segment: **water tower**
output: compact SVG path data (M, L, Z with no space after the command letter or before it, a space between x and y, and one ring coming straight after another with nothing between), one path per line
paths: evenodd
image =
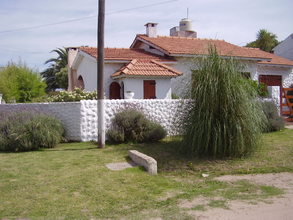
M192 25L192 20L191 20L187 18L183 18L185 19L181 19L180 23L179 21L179 26L176 26L170 29L170 36L185 37L197 38L197 33L193 30Z

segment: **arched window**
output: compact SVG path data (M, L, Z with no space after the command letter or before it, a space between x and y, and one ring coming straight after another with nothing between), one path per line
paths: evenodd
M110 85L110 99L121 99L120 90L121 89L119 83L115 82L112 82Z
M77 83L77 87L83 90L84 88L84 81L82 76L80 75L78 78Z

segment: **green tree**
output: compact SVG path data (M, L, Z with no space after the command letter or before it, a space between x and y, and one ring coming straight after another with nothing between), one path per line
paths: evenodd
M184 119L185 129L184 141L182 145L183 151L188 155L210 157L239 157L247 155L256 149L265 118L260 104L257 100L257 94L245 78L241 74L244 68L232 58L228 59L221 58L217 53L216 48L211 48L208 56L201 59L198 65L199 69L193 71L193 78L191 92L191 98L195 101Z
M39 97L45 94L46 84L42 80L38 73L33 70L29 68L24 64L21 63L17 64L10 62L5 68L0 71L0 91L3 95L3 99L7 102L15 101L18 102L30 102L34 98Z
M57 58L52 58L46 61L45 64L50 64L50 66L45 70L41 73L41 74L45 81L47 85L46 91L53 91L57 88L60 88L67 89L68 85L67 65L68 61L68 49L66 48L58 48L50 52L52 52L58 53L57 54Z
M268 52L272 52L272 49L278 45L279 43L276 35L264 29L261 29L257 34L257 39L254 41L247 44L246 47L260 48L262 50Z

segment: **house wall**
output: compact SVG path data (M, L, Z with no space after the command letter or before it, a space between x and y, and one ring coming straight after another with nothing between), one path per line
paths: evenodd
M282 42L273 49L274 53L275 54L277 55L288 59L293 60L293 34L292 34L289 36Z
M77 78L81 75L83 78L85 86L85 91L90 91L97 90L97 65L95 61L90 59L84 58L78 67L77 72ZM104 86L104 91L107 98L109 98L109 92L110 84L114 81L111 77L111 75L121 68L123 64L119 63L114 63L108 64L107 62L104 66L104 82L105 82Z
M176 57L177 63L171 66L177 70L181 71L183 74L182 76L175 78L171 79L171 84L172 92L182 97L186 97L188 94L190 86L191 80L191 70L194 69L198 69L199 67L199 58L191 57L185 57L187 58L180 57ZM257 66L256 62L242 60L240 61L244 66L244 72L250 72L251 74L251 78L254 80L258 80Z
M288 88L289 86L293 84L293 73L292 68L288 68L272 66L262 65L258 65L257 70L257 78L254 80L258 80L258 76L261 75L281 75L282 77L282 85L284 88Z
M123 78L124 86L124 91L130 91L134 92L134 99L143 99L144 97L144 85L143 81L146 80L151 80L149 79L142 79L144 78L137 79L129 78L125 78L124 80ZM156 95L157 99L171 99L171 79L167 79L166 78L162 79L154 79L156 82Z

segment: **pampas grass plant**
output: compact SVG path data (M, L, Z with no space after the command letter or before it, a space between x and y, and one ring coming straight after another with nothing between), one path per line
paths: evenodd
M260 135L266 123L266 119L261 109L261 105L257 100L257 93L241 74L243 67L238 62L231 58L221 58L214 47L210 47L209 51L209 55L201 59L199 63L198 69L193 71L191 87L191 97L194 101L194 104L186 115L185 122L185 133L183 141L183 151L190 156L198 156L219 158L228 157L240 157L248 155L255 150L259 142Z

